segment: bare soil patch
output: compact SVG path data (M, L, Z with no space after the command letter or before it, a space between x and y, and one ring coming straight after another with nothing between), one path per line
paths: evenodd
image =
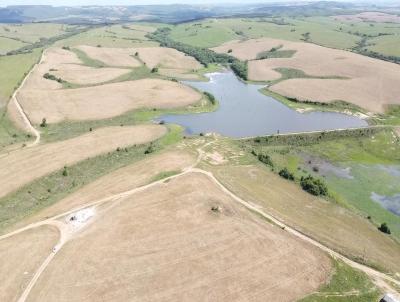
M132 49L126 48L114 48L96 47L90 46L83 45L76 47L76 48L84 52L91 58L102 62L109 66L120 67L138 67L142 64L138 60L133 57L135 53Z
M0 241L0 270L0 300L9 302L13 301L17 301L19 297L40 265L51 252L58 239L59 234L56 228L47 226L44 226L29 230Z
M118 147L124 147L135 144L143 144L154 140L164 135L167 130L164 126L154 125L138 125L140 126L112 127L102 128L78 137L59 142L36 146L31 148L16 151L0 158L0 165L2 168L0 171L0 198L14 191L20 187L36 179L90 157L114 150Z
M396 23L400 23L400 16L394 14L390 14L381 12L361 12L361 13L350 15L339 15L332 17L336 20L340 21L359 22L373 22Z
M279 228L261 220L233 201L205 176L193 173L131 196L119 201L84 230L78 237L67 243L49 265L28 297L28 301L91 301L95 300L118 301L290 301L296 300L314 291L327 279L331 266L330 258L315 248L293 237Z
M202 98L202 95L193 89L182 84L164 80L156 79L141 79L143 80L121 82L92 87L88 87L73 89L52 90L52 91L37 89L23 89L19 95L19 100L25 111L33 123L38 124L45 117L49 123L56 123L65 120L93 120L104 119L120 115L128 111L141 108L173 108L182 107L196 103Z
M343 77L343 79L292 79L281 82L269 88L275 92L301 100L307 100L323 102L330 102L340 100L352 103L373 112L383 113L388 104L400 104L400 87L397 83L400 76L400 65L367 57L346 51L328 48L309 43L295 42L265 38L265 39L250 40L243 42L233 42L225 44L215 49L221 52L226 52L228 48L233 50L232 54L241 59L254 59L259 52L268 50L272 47L282 46L281 50L297 50L292 58L275 58L253 61L249 65L249 79L259 81L265 81L277 79L276 68L298 69L311 76L318 77Z

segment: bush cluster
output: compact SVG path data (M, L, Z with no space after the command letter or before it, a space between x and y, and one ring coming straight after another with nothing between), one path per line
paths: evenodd
M259 161L271 167L275 166L274 165L272 160L270 156L266 154L258 154L257 158L258 158Z
M286 168L283 168L283 169L279 171L279 175L283 178L294 181L295 179L294 175Z
M390 228L388 227L387 223L383 223L377 228L382 232L387 234L391 234Z
M310 175L306 177L301 177L300 184L303 190L304 190L313 195L317 196L321 195L325 196L328 194L328 190L326 185L319 179L315 178Z
M63 81L61 78L57 78L57 77L49 73L46 73L42 76L46 79L56 81L60 83L64 82Z

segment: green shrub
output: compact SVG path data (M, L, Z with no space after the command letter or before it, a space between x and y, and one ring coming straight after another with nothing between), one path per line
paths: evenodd
M64 166L62 173L62 175L66 177L67 175L68 177L68 171L66 166Z
M301 178L300 183L302 189L313 195L317 196L322 195L326 196L328 194L328 190L326 185L320 179L316 179L310 175L309 176Z
M158 72L158 68L157 67L153 67L155 68L152 68L151 73L157 73Z
M294 175L290 172L289 172L287 168L283 168L283 169L279 171L279 175L283 178L290 180L292 180L292 182L295 178Z
M275 166L274 165L272 160L270 156L266 154L258 154L257 158L258 158L259 161L271 167Z
M43 118L41 123L40 126L41 127L46 127L47 126L47 122L46 118Z
M144 153L145 154L149 154L154 152L155 151L153 145L149 145L146 149Z
M386 222L385 222L381 224L378 228L380 231L387 234L391 234L390 228L388 226Z
M212 105L215 105L216 101L216 100L213 94L212 94L208 92L204 92L204 94L210 101Z
M49 73L46 73L42 76L46 79L56 81L60 83L64 82L63 81L61 78L57 78L57 77Z

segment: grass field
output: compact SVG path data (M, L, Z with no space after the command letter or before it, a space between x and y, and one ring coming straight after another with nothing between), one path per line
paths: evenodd
M375 287L366 275L358 271L353 269L342 262L338 261L334 261L334 268L329 283L323 286L315 293L299 301L300 302L365 302L378 301L381 295L381 293Z
M370 50L378 52L387 55L396 56L400 56L400 33L395 33L397 34L391 35L382 36L369 40L369 43L371 43L371 46L366 47Z
M144 36L150 32L155 30L158 24L147 24L143 25L131 24L125 25L116 25L94 28L69 38L56 42L54 46L74 46L83 45L96 46L100 45L104 47L116 47L125 48L158 46L158 44L150 40Z
M305 38L305 34L309 33L307 41L324 46L341 49L351 49L355 48L362 38L362 34L369 35L368 40L369 43L376 43L376 45L367 47L370 49L386 55L397 55L400 41L400 26L397 24L389 25L382 23L375 23L371 25L368 23L359 23L343 22L337 21L330 17L300 17L296 18L286 17L284 18L257 18L213 19L182 24L172 28L171 36L174 40L196 46L205 47L214 47L231 40L239 40L243 39L267 37L295 41L303 41ZM391 35L375 38L379 34L389 34Z
M9 56L0 57L0 135L0 150L8 146L16 143L25 141L29 138L20 130L16 128L7 115L6 108L9 99L15 90L34 64L39 60L42 51L38 49L31 53Z
M365 110L353 104L345 102L318 103L302 102L291 100L279 94L264 88L259 91L267 96L270 96L294 110L305 111L319 111L321 112L326 111L341 112L345 111L349 111L353 113L361 113L365 112ZM384 116L379 123L387 121L388 116ZM393 119L393 123L398 122Z
M15 50L26 45L28 44L21 41L9 38L3 37L0 36L0 55L3 55L12 50Z
M8 37L25 43L33 43L37 42L42 38L48 38L63 34L67 31L69 27L68 25L49 23L29 23L25 24L4 24L0 25L0 36L4 37Z
M1 69L0 78L0 107L3 107L7 102L16 88L17 88L22 80L32 67L39 60L41 53L41 49L37 49L32 52L33 53L15 55L11 56L6 56L0 57L0 71Z
M5 148L18 143L21 143L30 139L29 134L26 133L15 127L13 123L9 118L5 109L3 108L1 109L0 110L0 153Z
M260 147L261 152L269 155L273 161L275 172L287 167L297 178L311 174L321 178L326 182L336 202L360 212L366 217L371 216L370 221L377 225L384 222L388 223L394 236L400 239L400 217L385 209L371 199L372 192L380 195L391 196L399 192L400 188L400 178L390 172L400 166L400 143L391 130L385 130L377 133L372 136L339 138L322 141L318 143L304 144L303 146L267 145Z

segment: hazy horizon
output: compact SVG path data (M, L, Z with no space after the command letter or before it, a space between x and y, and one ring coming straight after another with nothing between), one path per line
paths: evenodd
M85 6L89 5L110 6L119 6L142 5L158 5L181 4L192 4L196 5L207 4L244 4L267 3L277 3L281 2L284 3L307 2L328 1L330 0L257 0L248 0L250 1L242 0L136 0L115 0L117 1L109 0L4 0L0 2L0 7L20 5L41 5L64 6ZM373 1L363 0L334 0L338 2L361 2L370 3ZM396 2L392 0L378 0L373 2L379 4Z

